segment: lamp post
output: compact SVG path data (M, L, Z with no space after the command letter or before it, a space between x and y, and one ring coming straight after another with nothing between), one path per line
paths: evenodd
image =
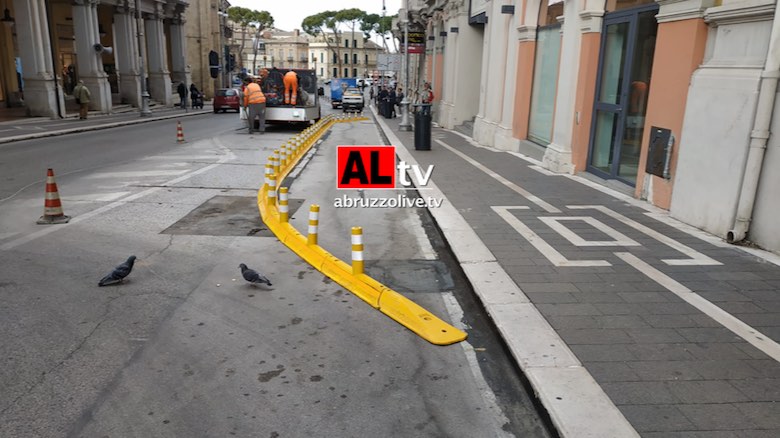
M409 103L408 99L409 93L409 21L408 0L405 0L405 7L403 11L404 37L404 56L403 60L404 80L404 97L401 103L402 118L399 127L400 131L411 131L412 129L410 122L408 112L409 114L408 107Z
M137 33L139 56L139 72L141 83L141 105L139 109L139 113L141 117L152 115L149 105L150 96L147 89L146 77L144 61L145 46L144 41L144 23L142 17L140 5L140 0L135 0L136 18Z

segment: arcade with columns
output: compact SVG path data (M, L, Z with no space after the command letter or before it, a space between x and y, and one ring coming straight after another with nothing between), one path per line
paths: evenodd
M90 110L110 114L113 106L120 103L140 107L143 73L151 99L164 106L173 105L172 88L180 82L190 83L190 72L186 60L186 40L184 30L184 13L190 3L185 0L4 0L0 5L5 14L0 31L0 106L25 106L28 116L65 117L66 102L80 79L91 91Z

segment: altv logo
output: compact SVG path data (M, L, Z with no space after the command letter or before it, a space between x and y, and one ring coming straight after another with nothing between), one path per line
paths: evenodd
M402 186L407 187L412 185L406 174L406 170L412 170L419 185L425 186L430 179L433 169L433 165L429 165L424 173L419 165L410 165L402 161L396 163L395 146L338 146L337 151L337 189L394 189L398 180Z

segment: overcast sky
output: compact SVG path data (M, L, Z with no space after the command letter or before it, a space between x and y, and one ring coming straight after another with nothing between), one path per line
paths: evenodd
M288 31L295 29L301 29L301 23L305 17L327 10L337 10L353 8L358 8L369 13L381 14L384 3L387 15L395 15L403 4L403 0L285 0L278 1L260 0L228 0L232 6L239 6L251 9L268 11L274 19L274 24L277 28Z

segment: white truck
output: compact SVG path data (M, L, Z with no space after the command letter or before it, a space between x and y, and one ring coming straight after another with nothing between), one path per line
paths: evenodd
M302 123L311 124L320 120L321 112L317 90L317 78L315 70L297 69L292 69L298 77L297 105L284 104L284 88L283 77L290 69L271 68L262 83L262 89L266 99L265 122L270 123Z

